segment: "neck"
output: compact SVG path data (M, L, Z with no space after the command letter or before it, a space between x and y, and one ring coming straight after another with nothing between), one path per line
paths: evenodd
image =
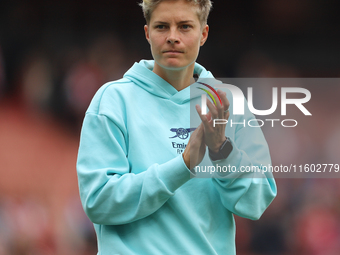
M193 77L194 67L194 63L188 67L178 70L173 70L165 69L161 67L155 62L154 68L153 71L155 73L166 81L170 84L178 91L180 91L191 85L191 84L195 82L194 78Z

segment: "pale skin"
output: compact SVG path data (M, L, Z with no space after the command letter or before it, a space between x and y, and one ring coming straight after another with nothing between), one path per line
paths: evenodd
M198 7L183 0L177 1L162 1L154 10L151 15L151 19L144 28L146 38L150 45L152 54L155 61L153 72L161 77L179 91L186 88L195 82L193 78L194 66L201 46L203 46L207 39L209 30L209 26L201 22L197 14ZM207 106L210 112L206 115L201 115L200 105L196 105L196 109L202 121L196 130L192 133L186 148L183 154L184 161L188 168L192 169L201 162L205 154L206 146L214 152L217 152L225 140L225 129L226 125L218 125L214 128L212 119L229 119L229 112L225 112L229 107L229 102L224 91L218 90L218 93L222 101L222 106L216 96L217 105L215 107L208 99Z

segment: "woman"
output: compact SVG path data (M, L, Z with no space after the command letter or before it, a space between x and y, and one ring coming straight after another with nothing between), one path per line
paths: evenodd
M142 5L147 24L144 28L147 41L149 42L154 61L142 61L134 64L121 80L108 83L99 89L88 108L83 124L77 166L80 194L85 212L94 224L98 240L98 254L119 254L123 255L144 254L235 254L235 227L233 214L253 219L258 219L277 193L273 178L256 179L252 178L190 178L195 175L195 167L203 161L223 165L234 165L239 169L242 164L250 165L270 163L269 152L261 130L256 128L250 132L221 125L213 127L213 119L229 119L229 102L233 100L219 89L215 105L208 100L209 113L202 116L200 107L196 106L197 114L195 118L202 122L194 128L190 126L190 102L200 102L200 97L189 91L195 82L193 75L197 75L200 81L213 78L212 74L195 62L200 48L207 39L209 30L207 19L211 5L209 0L195 1L177 0L144 0Z

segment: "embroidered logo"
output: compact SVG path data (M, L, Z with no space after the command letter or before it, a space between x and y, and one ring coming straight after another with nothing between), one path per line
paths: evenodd
M189 133L194 131L196 129L194 128L186 128L188 129L182 128L172 128L169 130L176 133L176 135L172 137L170 137L170 139L178 137L179 138L183 140L187 139L189 135Z

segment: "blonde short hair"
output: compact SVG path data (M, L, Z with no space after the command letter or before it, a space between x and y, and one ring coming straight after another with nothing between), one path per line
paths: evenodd
M207 24L208 15L209 15L212 6L212 2L209 0L185 0L189 3L192 3L197 6L198 6L198 17L202 25L203 24ZM146 21L148 25L151 19L151 15L154 10L157 6L159 4L163 1L166 1L164 0L143 0L139 5L142 7L143 11L144 17Z

